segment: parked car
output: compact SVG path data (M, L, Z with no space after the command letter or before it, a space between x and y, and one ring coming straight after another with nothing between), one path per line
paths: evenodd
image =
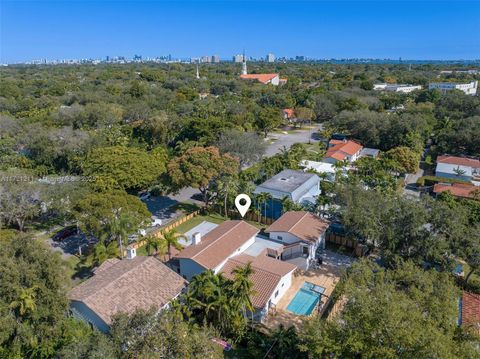
M140 200L145 201L149 199L150 199L151 195L150 192L145 192L143 193L139 196Z
M61 241L71 236L78 234L78 230L77 226L69 226L64 228L55 234L52 238L52 240L57 241Z
M152 227L157 227L162 225L162 220L155 216L152 216L151 228Z

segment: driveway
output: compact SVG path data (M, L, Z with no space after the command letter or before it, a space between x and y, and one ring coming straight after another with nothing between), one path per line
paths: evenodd
M59 252L63 259L67 259L72 256L80 254L80 250L85 250L91 245L95 244L98 241L94 238L89 239L83 234L81 233L76 235L70 236L60 241L55 241L49 238L47 243L53 250Z
M266 150L265 157L270 157L280 152L284 147L288 149L295 143L306 143L310 142L315 143L319 142L319 140L312 137L313 133L324 130L322 124L315 124L311 126L311 129L303 130L295 130L291 133L272 133L268 135L267 140L273 140L273 142L268 146Z
M188 203L195 204L201 207L203 204L199 190L191 187L187 187L182 189L178 194L166 196L153 196L148 199L143 201L146 205L148 210L157 218L161 219L163 225L181 216L183 211L178 210L177 205L181 203ZM155 227L150 227L147 231L155 229Z

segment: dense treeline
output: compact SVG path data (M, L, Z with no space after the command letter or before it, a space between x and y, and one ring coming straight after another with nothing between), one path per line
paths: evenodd
M480 156L480 98L454 91L445 94L427 89L406 94L372 91L374 82L427 84L431 81L472 81L474 75L453 74L439 80L440 65L379 65L249 64L249 72L278 72L289 80L285 86L269 86L238 80L239 65L232 64L201 65L199 79L195 78L195 66L183 64L148 64L60 66L13 66L0 69L0 240L3 249L0 253L0 357L45 358L222 357L212 337L220 336L245 348L245 357L262 357L268 350L271 357L360 357L408 357L418 354L428 357L475 357L470 336L454 328L454 303L459 289L449 273L459 258L469 267L461 286L480 293L478 281L480 266L480 208L477 201L458 200L445 193L435 202L426 198L416 201L398 195L398 174L415 172L427 143L433 160L439 153ZM267 144L262 138L287 124L280 110L293 107L302 123L313 121L324 123L323 138L340 131L368 146L382 150L381 158L358 160L355 171L339 177L336 185L322 181L322 193L310 210L343 222L348 235L362 239L378 254L380 266L362 262L347 273L337 294L352 298L339 320L329 324L321 320L312 321L303 334L284 327L265 335L250 329L242 313L249 309L249 268L238 274L237 283L208 272L197 280L183 299L187 305L175 306L171 314L156 317L150 312L118 317L107 337L66 316L70 270L33 235L56 224L74 223L87 235L99 241L83 259L83 265L94 266L120 253L119 247L150 221L150 213L136 194L145 188L157 193L175 192L188 185L199 189L206 206L226 213L238 192L251 193L256 184L286 168L297 169L300 159L320 160L325 151L323 143L310 152L300 143L269 158L262 158ZM175 246L174 233L165 233L165 242L147 241L150 249ZM38 180L39 176L72 175L57 182ZM299 208L292 201L283 200L284 210ZM345 164L337 164L339 175Z

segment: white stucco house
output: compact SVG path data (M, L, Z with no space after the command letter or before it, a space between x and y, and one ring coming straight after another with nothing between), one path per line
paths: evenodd
M310 261L316 260L316 252L318 248L325 249L325 237L327 229L331 223L327 220L319 217L309 212L303 211L291 211L283 214L282 216L266 229L266 231L271 239L284 243L283 251L281 255L281 259L286 260L297 257L302 257Z
M291 276L297 267L293 264L272 257L271 253L281 253L284 245L258 237L259 229L243 221L231 220L222 223L201 237L195 234L192 243L175 256L173 267L183 277L190 280L195 276L211 269L215 273L222 273L228 278L234 278L233 269L250 263L254 271L252 278L254 295L251 299L255 309L254 313L249 313L255 320L262 321L273 306L279 301L291 284Z
M480 185L480 159L444 155L437 158L437 163L436 167L435 174L438 177L457 179L474 183L472 184Z

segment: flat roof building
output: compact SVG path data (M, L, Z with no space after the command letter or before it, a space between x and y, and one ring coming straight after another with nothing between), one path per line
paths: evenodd
M459 90L464 92L465 94L470 95L476 95L477 91L478 83L478 81L473 81L469 83L453 83L448 82L436 83L430 83L429 85L429 89L437 89L443 92L454 90Z

